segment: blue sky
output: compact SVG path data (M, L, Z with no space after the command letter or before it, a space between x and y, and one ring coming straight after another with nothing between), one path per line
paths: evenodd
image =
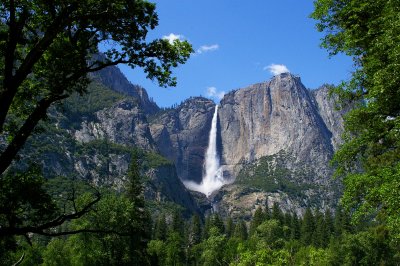
M338 84L342 80L348 79L353 69L351 59L343 55L335 56L330 59L327 51L319 47L322 34L317 32L315 28L315 21L308 18L313 9L313 4L311 0L253 0L249 1L239 0L204 0L200 1L182 0L156 0L157 12L159 16L159 26L148 35L150 39L174 35L189 41L197 52L191 57L186 64L178 67L174 73L178 79L178 86L171 88L159 88L157 83L147 80L140 69L134 70L120 65L122 71L132 83L142 85L158 105L162 107L167 107L181 102L191 96L208 96L210 92L214 95L213 99L217 102L221 92L226 92L270 79L273 75L269 66L275 64L272 70L278 70L286 67L290 72L300 76L304 85L309 88L317 88L324 83Z

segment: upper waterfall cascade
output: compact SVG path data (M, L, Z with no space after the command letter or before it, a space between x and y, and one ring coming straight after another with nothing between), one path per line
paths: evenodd
M217 150L217 129L218 109L218 105L216 105L212 120L211 129L209 135L209 141L205 156L204 173L201 184L191 181L183 181L186 187L191 190L200 192L208 196L213 192L217 190L227 183L224 179Z

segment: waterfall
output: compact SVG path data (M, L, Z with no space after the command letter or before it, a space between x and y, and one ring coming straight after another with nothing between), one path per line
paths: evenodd
M205 156L204 170L204 174L201 183L199 184L192 181L184 181L185 186L189 189L200 192L208 196L214 191L217 190L225 184L221 167L217 151L217 125L218 109L218 105L216 105L212 120L211 129L209 135L209 141Z

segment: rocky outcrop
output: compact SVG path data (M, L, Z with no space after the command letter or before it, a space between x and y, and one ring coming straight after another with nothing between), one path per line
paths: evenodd
M94 119L82 119L81 128L75 131L74 134L76 140L83 143L92 141L98 139L106 139L113 143L115 143L140 148L146 150L156 150L147 121L145 113L137 103L136 99L132 98L126 98L110 107L99 111L94 114Z
M313 182L322 182L331 174L328 164L333 152L332 139L332 133L327 127L314 104L310 91L305 88L298 77L286 73L274 77L271 81L253 85L249 87L228 93L222 100L219 115L221 128L222 152L222 164L225 165L226 174L236 176L244 163L250 163L263 156L276 154L282 150L294 159L287 164L290 169L296 165L307 165L314 168L316 174Z
M337 149L342 142L341 136L344 131L344 125L343 116L346 110L339 110L337 105L338 97L330 94L330 86L324 84L321 88L311 91L315 104L320 115L328 129L332 134L332 138L331 138L333 149Z
M159 111L159 108L156 103L149 98L147 93L145 89L140 86L131 84L116 66L110 66L94 73L92 77L107 87L117 92L133 97L137 99L140 105L142 110L147 114L153 114ZM104 56L99 55L100 61Z
M273 203L278 203L281 209L285 212L296 212L297 215L301 215L304 208L300 201L294 200L292 196L284 192L267 192L257 189L234 184L224 187L213 196L213 209L225 217L230 216L235 220L238 219L244 219L250 221L258 207L272 209Z
M336 111L334 107L334 100L328 97L328 86L314 91L307 90L301 82L300 78L289 73L285 73L276 76L269 81L253 85L249 87L233 91L225 95L221 102L219 112L219 118L221 142L221 162L226 178L235 179L239 177L233 184L225 186L222 190L214 195L213 199L215 208L224 213L250 213L261 202L271 201L280 203L283 209L295 211L300 214L305 207L310 206L317 208L330 208L336 204L340 190L338 183L332 179L333 169L329 166L329 162L340 142L340 136L343 130L342 114Z
M213 101L202 97L193 97L184 102L176 108L168 110L158 115L151 120L150 125L151 134L161 154L174 162L177 169L178 176L183 180L193 180L200 183L202 177L204 157L208 142L208 137L210 129L213 112L215 105Z

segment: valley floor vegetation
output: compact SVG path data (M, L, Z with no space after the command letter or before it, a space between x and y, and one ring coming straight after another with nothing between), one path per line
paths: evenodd
M258 207L250 221L236 220L221 217L216 213L206 216L204 220L198 214L188 218L183 216L180 208L176 206L168 210L147 206L141 196L137 196L141 188L131 183L123 192L117 193L108 189L102 189L102 199L94 206L92 211L77 220L65 223L59 232L84 230L88 228L92 230L77 234L53 236L31 235L28 242L23 236L10 239L2 239L1 246L2 265L11 265L23 257L21 265L243 265L398 265L399 251L391 245L386 228L378 223L368 222L355 226L351 225L349 214L340 207L333 213L328 210L324 213L307 208L302 218L293 213L283 213L276 202L271 208L264 206ZM70 184L63 184L61 180L54 179L47 187L51 193L62 195L61 191L71 191ZM80 186L80 195L76 202L77 206L90 199L92 193Z

